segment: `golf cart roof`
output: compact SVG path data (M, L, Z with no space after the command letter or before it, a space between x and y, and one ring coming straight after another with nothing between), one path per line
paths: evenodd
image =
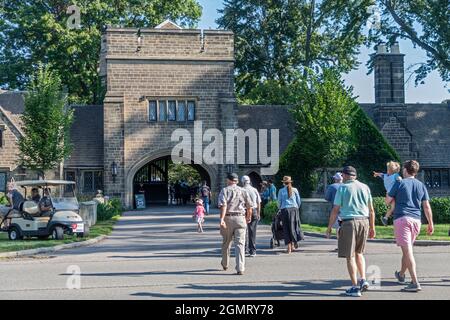
M32 186L51 186L70 185L74 185L75 183L74 181L58 180L26 180L22 181L16 181L16 185L19 186L23 187Z

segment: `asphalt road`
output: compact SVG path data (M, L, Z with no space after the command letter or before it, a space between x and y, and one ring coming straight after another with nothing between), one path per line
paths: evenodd
M344 260L338 259L335 251L336 241L309 237L300 246L301 250L290 255L284 253L284 248L269 249L270 230L268 226L260 226L258 232L258 257L246 259L246 273L242 276L235 275L234 258L229 271L222 271L220 264L220 250L221 238L218 231L218 212L207 217L205 234L198 234L191 218L192 207L160 207L144 211L127 212L117 224L111 236L96 245L61 251L55 254L13 259L0 259L0 299L231 299L348 299L341 294L350 285ZM396 284L393 274L400 264L400 250L393 244L369 243L367 249L367 264L373 276L380 275L381 284L358 299L450 299L450 246L416 247L416 254L419 276L424 291L417 293L404 293L399 290L404 286Z

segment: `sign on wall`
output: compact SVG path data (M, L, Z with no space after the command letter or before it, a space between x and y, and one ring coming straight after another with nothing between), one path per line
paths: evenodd
M142 194L139 194L135 195L135 201L136 209L145 209L146 207L145 196Z

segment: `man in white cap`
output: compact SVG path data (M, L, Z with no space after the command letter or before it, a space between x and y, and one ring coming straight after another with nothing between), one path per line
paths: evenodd
M334 201L336 193L339 188L343 183L343 177L341 172L336 172L336 173L333 177L334 183L328 186L325 193L325 200L331 203L331 208L333 208ZM336 233L337 239L339 234L339 229L341 221L341 220L338 214L338 217L333 227L336 231Z
M249 176L245 175L241 178L243 188L248 194L253 204L252 207L252 215L250 223L248 223L247 228L248 241L247 242L247 247L250 257L256 257L256 232L258 221L260 220L261 204L261 198L257 189L252 186Z

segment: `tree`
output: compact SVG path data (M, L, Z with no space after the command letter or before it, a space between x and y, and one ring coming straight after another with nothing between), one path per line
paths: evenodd
M29 75L32 74L38 64L43 63L59 73L63 84L68 87L69 102L86 103L101 103L104 90L101 85L98 73L98 65L102 31L106 25L120 25L126 27L153 27L168 17L184 26L194 26L201 15L201 8L196 0L96 0L51 0L29 1L2 0L0 10L0 87L11 89L24 89L30 81ZM79 29L72 29L67 27L67 21L70 15L65 12L70 4L77 5L80 9L81 24Z
M385 37L391 45L399 39L403 39L408 40L425 51L429 59L425 62L417 64L415 71L416 75L416 84L422 82L431 71L437 70L444 81L450 81L450 2L446 0L376 0L382 12L382 19L379 30L375 34L375 38L378 40Z
M355 110L351 126L352 138L350 151L344 164L351 165L358 169L358 178L369 186L374 196L384 196L386 191L380 179L374 179L372 171L385 172L386 168L386 163L391 160L396 161L400 161L400 157L380 132L371 119L370 119L358 105Z
M238 96L244 97L259 83L269 80L277 80L282 86L296 79L299 71L306 77L307 68L323 69L331 66L341 72L347 72L358 66L357 56L359 52L359 47L368 39L361 33L370 14L367 9L371 4L371 0L346 1L340 0L226 0L223 9L219 11L222 15L217 21L220 27L234 31L235 35L237 81L236 86Z
M280 168L277 179L285 175L290 175L300 184L302 196L309 196L314 186L313 173L315 169L341 165L346 158L350 149L352 132L350 128L355 110L358 106L352 95L351 88L346 88L338 72L332 69L325 69L321 75L316 75L310 71L305 79L302 75L295 81L288 85L281 85L272 80L256 87L248 96L253 98L252 103L275 103L289 105L295 124L295 137L281 157L280 162Z
M39 172L44 179L46 170L55 169L66 157L70 155L71 148L69 132L73 119L73 111L66 109L66 99L63 94L61 81L58 75L47 67L40 65L28 88L25 97L25 110L22 116L24 136L19 141L19 157L21 164L28 169Z

